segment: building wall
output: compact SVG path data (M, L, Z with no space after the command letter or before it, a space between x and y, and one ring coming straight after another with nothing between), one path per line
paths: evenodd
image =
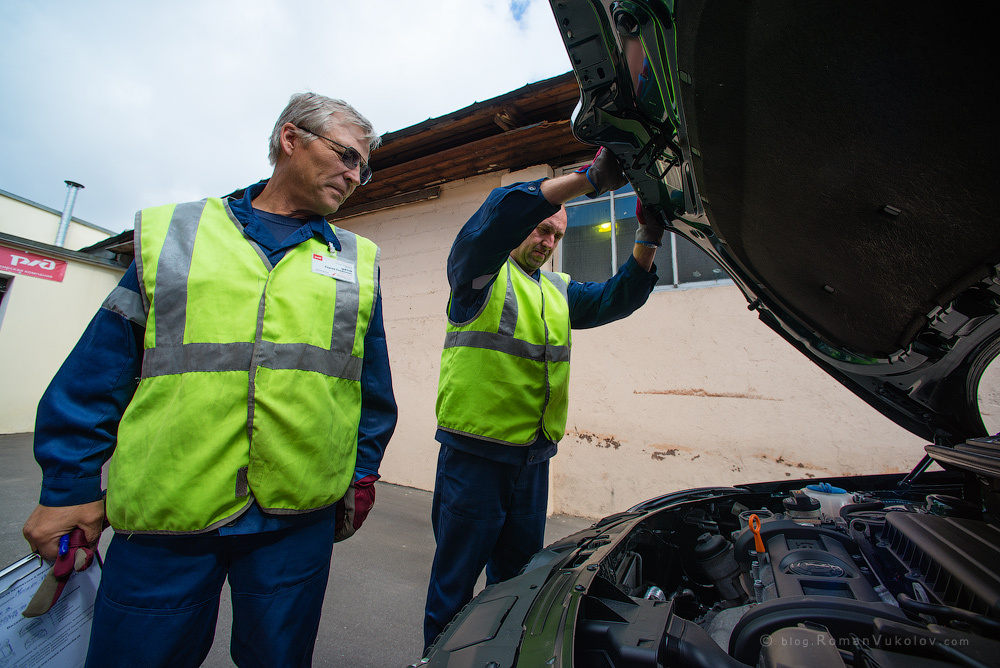
M107 295L117 283L125 270L69 260L63 280L58 282L22 275L3 274L12 281L0 307L0 407L0 434L32 431L38 399ZM49 245L55 244L61 213L0 192L0 232ZM79 249L109 238L109 233L72 221L67 230L64 249Z
M909 471L923 455L923 441L888 420L806 359L746 309L746 301L735 286L655 292L644 307L627 319L600 328L574 332L569 428L553 466L555 511L592 517L620 511L656 495L687 488L783 479Z
M550 512L597 518L624 509L653 496L690 487L768 480L910 470L923 454L923 442L889 421L812 364L757 319L736 287L731 286L655 292L641 310L624 320L595 329L574 331L572 372L568 431L551 466ZM381 469L384 481L432 490L437 454L434 407L448 291L445 268L448 251L460 228L494 186L551 174L545 167L512 174L492 174L444 185L437 199L347 219L342 225L380 244L383 303L395 392L400 410L399 423Z
M16 433L32 431L37 404L43 392L105 298L118 282L125 270L69 261L63 281L58 282L22 275L13 276L0 313L0 394L0 433Z
M61 217L60 212L53 212L0 194L0 232L47 244L54 245ZM64 247L75 250L86 247L108 238L109 234L72 221L67 230Z

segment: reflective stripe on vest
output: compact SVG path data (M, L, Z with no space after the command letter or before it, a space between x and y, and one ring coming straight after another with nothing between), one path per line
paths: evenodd
M543 271L537 282L509 258L499 272L480 311L466 324L449 321L442 356L437 405L438 425L442 430L509 445L529 445L542 433L556 443L564 435L568 402L568 389L571 336L567 293L569 276Z
M147 315L144 304L139 294L117 285L102 304L102 308L112 311L145 328Z
M223 200L211 200L143 210L136 225L137 261L143 303L148 304L141 381L119 427L119 443L112 461L107 502L109 520L117 530L157 533L188 533L212 530L241 514L254 499L269 513L299 513L333 504L342 496L353 474L361 400L360 384L365 334L375 307L379 251L373 243L344 230L334 229L342 247L337 259L355 264L355 283L341 281L312 271L313 255L327 254L327 245L316 237L292 247L273 268L262 250L243 235L242 227ZM105 305L128 313L137 305L113 294Z

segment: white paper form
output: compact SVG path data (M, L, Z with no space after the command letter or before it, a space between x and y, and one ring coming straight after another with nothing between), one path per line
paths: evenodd
M52 562L46 562L36 555L31 555L0 571L0 668L80 668L84 665L89 642L95 598L101 575L101 567L97 556L87 570L72 574L56 604L46 613L36 618L25 618L21 615L44 577L51 570Z

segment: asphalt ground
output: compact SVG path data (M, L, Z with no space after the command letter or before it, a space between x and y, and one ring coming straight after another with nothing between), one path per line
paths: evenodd
M402 668L419 659L422 651L422 620L424 600L434 548L430 519L431 492L380 482L376 484L376 505L359 533L334 547L330 582L327 591L313 663L315 667ZM0 566L5 566L28 554L28 547L21 534L21 526L37 503L41 473L31 454L32 434L0 435ZM224 589L214 645L203 666L217 668L234 666L228 652L232 614L228 591ZM545 544L592 525L591 519L554 515L548 519ZM112 532L108 529L101 538L101 551L106 548Z

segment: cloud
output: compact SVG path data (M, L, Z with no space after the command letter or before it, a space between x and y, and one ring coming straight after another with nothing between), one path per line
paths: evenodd
M176 0L168 4L98 0L83 4L61 0L42 3L5 3L0 10L0 89L5 93L0 109L0 188L60 210L65 199L64 178L84 183L73 214L115 232L132 226L134 211L145 206L224 194L270 174L265 147L274 122L291 94L310 90L347 100L373 122L379 132L395 131L571 69L548 4L539 0L443 0L433 3L402 0L368 0L362 4L324 0Z

